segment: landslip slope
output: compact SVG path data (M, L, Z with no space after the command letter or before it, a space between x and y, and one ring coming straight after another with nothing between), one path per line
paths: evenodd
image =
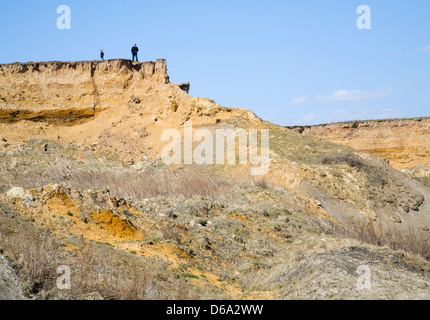
M206 128L213 132L219 128L270 130L270 169L266 176L272 183L287 190L299 193L308 204L309 210L320 216L344 222L345 217L364 218L378 221L383 224L420 227L430 225L429 189L395 170L380 158L357 152L353 149L328 143L264 121L248 110L225 108L207 98L194 98L179 85L170 83L165 60L160 59L155 62L140 63L123 60L76 62L55 62L0 65L0 131L4 142L2 147L5 152L12 149L31 139L44 139L73 145L83 150L108 153L120 158L124 164L141 166L145 161L159 160L165 143L160 140L165 129L176 129L183 133L185 122L190 121L194 128ZM222 172L230 174L249 171L249 166L237 165L217 166ZM380 136L376 128L372 135Z
M25 251L31 256L32 246L22 248L19 234L13 231L17 217L24 218L22 234L33 235L48 232L50 241L33 240L46 250L46 255L74 261L89 261L81 252L94 252L90 256L100 256L100 261L92 262L100 273L121 278L134 273L130 268L124 276L120 271L126 266L155 270L158 275L152 283L138 277L136 281L145 281L149 291L135 293L140 297L170 297L171 287L196 286L202 297L217 298L324 298L361 297L353 287L357 268L360 262L376 265L386 286L364 297L393 297L395 282L387 280L389 270L395 270L395 277L413 285L421 298L426 296L429 268L423 260L427 249L414 248L424 257L413 259L387 248L364 247L360 242L344 239L330 230L367 226L374 231L428 234L430 223L430 189L394 168L384 158L332 143L263 121L249 110L225 108L208 98L193 97L188 94L189 86L170 83L165 60L140 63L120 59L103 61L19 63L0 66L0 187L2 208L0 216L5 222L0 227L0 239L11 257L25 264ZM194 130L204 128L215 134L216 129L268 129L270 133L270 169L263 177L250 176L251 165L165 165L160 158L165 144L160 137L166 129L176 129L183 135L186 122L192 122ZM83 288L95 288L105 298L126 298L132 289L99 288L99 281L83 278ZM118 266L112 271L106 262L112 254L118 255ZM411 297L408 287L399 286L399 296ZM315 290L309 283L326 282L325 290ZM329 265L334 273L326 273L324 265ZM193 297L192 292L184 290L188 295L181 298ZM88 249L86 242L94 243ZM296 282L298 290L291 289Z

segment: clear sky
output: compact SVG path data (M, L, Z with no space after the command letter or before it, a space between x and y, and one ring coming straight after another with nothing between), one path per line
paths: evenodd
M151 1L133 0L112 1L108 0L50 0L36 1L32 0L10 1L1 0L0 5L0 63L55 60L62 61L99 59L100 49L104 49L106 59L117 58L131 58L130 49L136 42L140 49L140 61L167 59L171 82L191 82L191 95L211 98L223 106L248 108L264 119L283 125L314 124L348 120L402 117L430 116L430 0L395 1L391 0L265 0L156 0ZM357 7L367 4L371 10L371 30L357 29ZM71 30L57 29L57 8L61 5L68 5L71 10Z

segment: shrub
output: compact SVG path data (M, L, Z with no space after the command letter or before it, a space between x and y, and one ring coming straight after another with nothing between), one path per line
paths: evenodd
M168 225L161 230L164 238L166 239L175 241L177 244L181 244L181 237L177 226L174 225L176 224L170 223Z
M345 164L350 166L351 167L356 167L357 169L361 169L365 167L366 165L363 161L352 154L345 154L341 153L343 154L330 155L326 155L321 158L321 163L330 165L335 164Z

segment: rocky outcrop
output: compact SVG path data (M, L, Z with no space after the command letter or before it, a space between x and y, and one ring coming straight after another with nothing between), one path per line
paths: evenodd
M430 118L414 118L412 119L395 119L385 120L348 122L327 124L314 126L308 126L288 127L304 135L317 137L326 141L351 147L360 151L371 153L387 158L392 166L398 169L411 169L417 167L430 166Z
M187 83L183 83L179 84L179 87L184 91L187 93L189 93L190 88L190 84L188 81Z

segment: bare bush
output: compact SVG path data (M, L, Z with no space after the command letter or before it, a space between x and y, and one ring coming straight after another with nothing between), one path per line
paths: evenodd
M265 177L262 177L254 179L254 185L262 189L269 189L271 186L272 185L269 180Z
M22 225L4 217L0 210L0 242L1 248L8 256L8 258L16 262L22 270L25 270L26 280L28 284L28 289L30 293L38 293L43 286L53 286L54 280L56 276L56 267L59 256L58 250L59 246L58 242L54 239L46 232L39 233L30 231Z
M181 244L181 238L180 233L177 226L175 224L171 223L168 224L168 225L161 230L165 239L167 239L175 241L177 244Z

